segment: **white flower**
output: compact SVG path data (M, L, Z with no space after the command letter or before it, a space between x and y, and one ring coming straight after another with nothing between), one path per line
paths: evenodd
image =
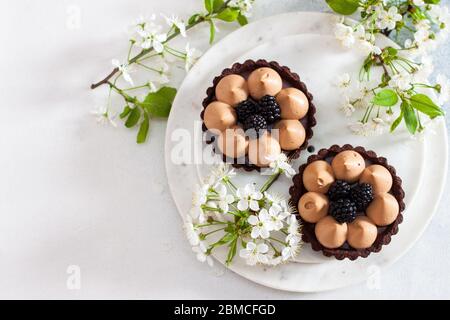
M162 27L153 23L145 23L137 32L143 39L141 46L144 49L154 48L155 52L160 53L164 51L164 47L163 43L167 40L167 34L159 33Z
M296 246L292 246L288 245L290 246L285 246L282 250L281 255L282 253L282 260L285 261L289 260L290 259L295 257L297 253L298 249L298 247Z
M448 25L450 21L450 15L449 8L446 6L432 5L428 13L431 17L439 23L446 25Z
M275 204L270 207L268 212L269 216L268 222L266 223L267 227L270 231L275 230L273 231L278 231L283 228L283 221L291 214L283 209L280 205Z
M342 23L338 23L335 27L334 33L336 38L341 42L343 46L348 48L353 46L355 43L355 38L353 28Z
M209 263L207 264L212 267L213 265L213 260L210 255L206 254L207 250L205 244L202 242L200 242L199 245L192 248L193 252L196 253L196 256L199 261L203 263L205 262Z
M297 253L300 248L300 244L301 240L299 236L294 234L289 234L286 238L286 242L289 244L281 250L281 256L283 261L286 261L293 258L297 255Z
M222 184L218 184L215 189L217 193L219 199L218 200L218 205L220 209L224 212L228 212L229 208L229 204L233 203L234 202L234 198L231 194L227 194L227 190L226 186Z
M194 225L191 216L188 215L186 218L186 223L185 221L184 227L183 225L186 235L186 236L189 242L192 246L196 246L199 245L200 241L198 231Z
M262 239L266 239L269 238L271 229L270 218L268 211L266 209L262 209L259 213L258 215L253 215L249 216L248 221L249 224L252 225L251 237L254 239L261 237Z
M193 193L192 202L192 206L189 212L190 216L197 221L198 221L202 223L206 221L205 211L204 213L203 206L207 203L208 199L207 199L210 186L207 184L205 184L201 186L197 185L196 189Z
M349 88L351 83L351 78L349 74L347 73L345 73L341 75L336 76L335 82L336 86L340 89L345 90Z
M421 59L421 63L412 74L413 76L413 82L416 83L420 83L427 82L428 77L430 76L433 71L434 68L432 58L428 55L424 55Z
M375 117L370 120L370 121L365 123L359 122L350 125L349 128L354 134L368 137L369 136L373 136L382 134L386 125L385 121L380 117Z
M415 23L414 26L416 29L417 30L430 30L431 28L429 20L427 20L423 19L425 20L420 20Z
M201 205L194 205L190 208L189 213L189 214L192 218L201 223L203 223L207 221L205 214Z
M355 110L355 108L353 104L350 101L348 97L346 97L346 101L344 103L340 108L341 112L342 111L346 117L351 117Z
M254 0L231 0L228 5L228 7L234 8L238 8L242 15L243 15L246 17L250 17L251 15L251 11Z
M277 194L271 194L266 191L265 193L264 191L264 196L269 204L272 204L270 205L276 204L281 205L281 203L285 203L285 197L281 195Z
M436 84L440 86L440 89L438 101L440 105L442 105L448 101L450 100L450 82L444 75L440 74L436 77Z
M139 26L144 25L144 24L148 22L146 21L153 20L156 18L156 15L152 14L151 16L143 15L142 14L137 17L139 18L134 19L132 23L133 26Z
M202 205L206 203L207 202L207 198L210 187L210 185L208 184L204 184L202 185L196 185L195 190L193 193L192 203L195 205Z
M381 48L368 41L359 41L359 43L358 47L362 53L363 52L365 55L372 54L372 53L378 55L382 53L382 52Z
M165 19L166 22L170 27L175 26L179 31L182 36L182 37L186 37L186 26L184 22L178 17L174 15L173 15L169 17L162 14L161 16Z
M365 55L372 54L370 53L377 54L381 54L381 49L377 46L374 44L375 40L375 37L370 33L366 33L364 26L360 25L359 24L354 32L354 36L357 42L357 48Z
M116 115L111 115L107 107L107 106L102 105L102 106L97 107L91 111L91 114L95 116L97 123L98 123L103 125L108 123L114 127L118 127L114 119L118 116Z
M295 171L289 163L287 157L284 153L280 153L280 154L272 156L268 156L267 159L270 163L270 168L272 168L273 173L284 173L286 177L290 178L291 177L295 174Z
M358 82L357 86L359 91L358 97L353 105L357 108L364 108L369 104L373 97L373 90L364 82Z
M413 4L416 6L424 6L425 4L424 0L413 0Z
M411 74L410 74L406 72L401 72L392 76L390 81L389 82L389 86L393 88L395 88L401 91L404 91L410 89L412 80Z
M262 193L258 191L255 190L255 185L253 184L248 184L243 188L239 188L236 192L237 197L240 199L237 205L238 210L244 211L250 208L250 209L254 211L258 211L259 209L259 205L258 201L262 199L263 197Z
M285 241L290 245L292 246L297 245L301 242L301 239L299 235L297 234L288 234L286 237Z
M115 59L114 58L111 62L114 67L118 68L119 72L121 72L122 75L125 81L132 85L134 85L133 81L130 75L129 69L129 65L120 63L119 60Z
M416 44L418 46L422 46L425 44L429 44L431 39L430 38L430 31L426 29L418 29L414 34L414 44Z
M277 256L279 257L274 257L270 258L267 264L267 265L274 266L278 265L283 262L281 256Z
M295 257L299 250L301 241L300 236L297 234L288 234L285 240L286 241L288 245L283 248L282 251L282 260L285 261Z
M152 64L152 69L156 72L158 73L158 78L153 81L160 83L161 84L165 84L169 82L170 81L169 77L170 73L170 66L163 60L165 59L160 59L158 60Z
M388 11L383 10L379 12L378 17L378 27L381 29L386 29L391 30L395 28L397 22L402 20L402 15L398 13L398 8L395 6L393 6L388 9Z
M188 42L185 47L185 54L184 58L185 64L185 69L187 73L190 69L195 63L198 58L201 54L199 51L194 48L190 48L190 44Z
M371 120L371 127L372 125L371 134L374 135L380 135L384 132L385 122L382 118L378 117L376 117Z
M267 254L269 250L269 247L265 244L263 243L257 244L253 242L248 242L245 249L241 249L239 253L239 256L244 259L245 259L248 265L255 265L258 263L267 264L269 260Z

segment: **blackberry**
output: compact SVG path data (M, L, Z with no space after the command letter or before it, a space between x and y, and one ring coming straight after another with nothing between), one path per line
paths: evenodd
M268 95L265 96L260 99L259 104L259 114L263 116L268 124L271 124L280 119L281 119L281 111L280 107L275 98L275 97Z
M330 187L327 194L331 201L332 200L336 200L349 197L350 195L351 188L350 184L345 181L341 180L336 180Z
M259 108L258 104L251 100L246 100L241 102L237 105L235 109L237 114L238 120L238 122L243 123L244 123L247 118L252 115L258 113Z
M339 199L335 201L331 202L329 209L329 214L335 218L339 223L343 223L345 222L349 223L355 220L357 211L356 205L355 204L352 200L344 198L345 199Z
M254 114L247 117L243 125L245 131L250 130L252 131L248 132L249 136L253 138L258 137L260 133L261 135L267 128L267 123L263 116L262 116L258 114Z
M373 193L373 189L371 185L366 183L362 183L360 184L355 184L355 185L351 187L350 196L356 205L358 211L363 212L361 211L365 211L368 206L373 199L374 198Z

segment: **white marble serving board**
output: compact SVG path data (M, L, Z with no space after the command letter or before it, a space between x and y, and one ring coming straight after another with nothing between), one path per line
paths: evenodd
M399 258L423 231L434 210L424 210L430 203L437 203L441 193L447 166L447 158L434 156L447 148L445 124L441 121L437 128L438 134L427 138L427 144L419 140L411 140L403 129L394 136L382 136L375 138L366 138L350 135L347 128L348 120L338 112L339 93L332 83L333 77L344 72L357 74L362 57L352 51L344 50L330 34L334 18L328 14L292 13L261 20L230 35L206 53L186 78L177 95L169 121L166 142L166 168L173 197L182 217L189 211L192 186L208 171L208 165L189 164L179 165L174 164L171 156L174 146L180 146L172 135L175 129L183 129L192 133L201 131L198 120L206 88L211 84L213 77L237 60L241 62L247 58L276 60L299 74L315 97L318 124L314 129L314 136L310 143L318 149L332 145L348 143L365 146L388 158L390 163L395 166L403 179L407 206L405 221L401 224L399 234L394 237L392 243L377 254L352 262L324 258L321 253L313 252L307 244L298 259L299 263L287 264L276 268L248 267L237 258L230 268L250 280L275 288L293 291L318 291L336 288L362 281L376 268L386 266ZM287 195L292 181L282 178L273 186L274 190ZM257 182L266 179L254 173L239 176L238 184L253 181ZM304 162L309 154L305 151L295 163L295 167ZM218 250L215 256L223 262L225 252ZM434 166L424 166L424 164L434 158ZM233 45L238 41L240 46Z

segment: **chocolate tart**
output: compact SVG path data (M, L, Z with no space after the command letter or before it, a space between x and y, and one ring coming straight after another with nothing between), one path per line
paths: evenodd
M361 146L355 147L347 144L343 146L334 145L327 149L321 149L316 155L312 155L308 158L307 162L299 167L299 173L293 177L293 186L290 187L290 204L296 209L298 202L302 195L308 192L304 186L302 179L305 168L314 161L321 160L329 161L340 152L348 150L352 150L358 152L368 164L377 164L386 168L392 176L393 182L391 189L389 193L393 195L399 204L399 213L395 221L391 224L385 227L381 227L377 226L377 236L375 241L369 248L361 249L354 249L347 243L336 249L329 249L320 244L315 235L315 224L306 222L302 219L297 211L297 217L303 225L302 232L302 238L304 242L310 243L314 251L322 251L325 256L329 257L333 256L339 260L347 259L354 260L360 257L366 258L371 253L380 251L383 245L389 244L393 235L397 234L399 228L399 224L403 221L403 217L402 213L405 208L404 198L405 194L402 188L402 182L401 178L397 176L395 168L389 165L386 158L378 157L375 152L366 150Z
M309 104L309 108L305 117L299 120L305 129L305 141L298 149L289 151L282 150L289 158L294 159L298 158L300 156L300 152L308 147L308 141L312 138L313 134L312 128L316 125L316 121L315 117L316 109L312 101L314 96L308 91L306 86L300 79L299 75L293 72L287 66L282 66L278 63L274 61L269 62L265 60L261 59L256 61L252 60L247 60L243 63L234 63L231 68L224 69L220 75L214 78L212 86L208 88L206 92L207 96L203 101L203 109L200 115L203 122L202 127L203 133L208 131L204 123L204 113L207 106L212 102L216 101L215 91L216 87L220 80L226 76L233 74L237 74L242 76L246 79L252 71L262 67L267 67L273 69L280 75L283 81L283 88L290 87L298 89L304 93L308 100ZM248 155L245 156L245 164L238 163L237 159L232 159L223 155L223 161L232 164L233 167L237 168L241 168L247 171L251 171L255 170L260 171L261 168L249 162ZM206 144L214 143L216 137L212 136L207 138Z

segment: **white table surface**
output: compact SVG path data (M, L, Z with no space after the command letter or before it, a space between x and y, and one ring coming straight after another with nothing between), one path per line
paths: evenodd
M135 145L135 132L122 128L100 127L89 113L92 108L104 101L105 89L90 92L88 85L110 70L110 59L125 55L126 38L125 27L140 14L159 12L183 15L201 7L202 0L172 0L120 0L22 1L12 2L0 10L0 38L3 42L0 57L0 287L0 298L96 298L259 299L275 299L450 298L450 217L447 210L450 206L449 187L431 224L418 242L398 263L382 271L378 287L366 283L339 290L317 294L296 294L269 289L250 282L219 266L212 269L197 262L184 238L180 219L170 195L165 173L163 153L166 122L152 120L149 141L143 145ZM323 1L303 0L257 0L253 20L273 14L297 10L329 11ZM450 64L448 60L450 45L446 44L434 54L439 70L450 77ZM67 289L67 268L72 265L80 266L82 286L77 290ZM193 32L194 42L203 44L202 49L206 51L206 29L201 27ZM80 26L74 29L67 27L68 16L80 9ZM233 28L220 25L219 39Z

